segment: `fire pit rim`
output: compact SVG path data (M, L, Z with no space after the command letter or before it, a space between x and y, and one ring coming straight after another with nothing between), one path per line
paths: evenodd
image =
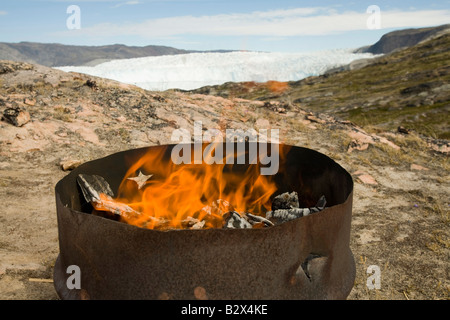
M129 150L125 150L114 153L82 164L59 181L55 186L56 199L64 206L68 208L72 213L89 215L89 213L74 209L67 204L63 204L58 190L68 176L77 174L79 171L83 171L83 168L89 167L91 162L98 161L104 161L113 156L121 154L125 154L131 151L138 152L145 151L151 148L169 148L174 146L177 144L164 144L166 145L161 145L142 147ZM151 229L141 227L129 224L119 221L112 220L101 216L96 216L92 215L93 219L99 218L107 220L111 222L139 229L157 232L186 231L210 231L211 229L216 230L224 230L224 232L230 232L234 231L241 232L247 232L251 230L255 232L267 232L259 230L267 230L284 225L288 223L294 223L300 219L311 218L311 215L306 216L283 222L267 228L246 228L232 229L220 228L198 229L179 229L177 228L165 230ZM344 201L329 207L326 207L313 215L324 215L332 208L344 205L353 198L354 183L353 178L341 165L326 155L313 149L303 147L279 143L278 146L285 146L291 148L296 148L305 150L317 154L318 156L327 158L331 160L344 171L342 172L349 177L350 185L350 191L345 200ZM186 144L190 146L194 144Z

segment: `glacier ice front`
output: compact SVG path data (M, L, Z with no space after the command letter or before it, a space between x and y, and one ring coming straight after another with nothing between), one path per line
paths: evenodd
M197 53L128 59L114 60L92 67L80 66L74 66L58 67L58 69L68 72L72 71L115 80L125 83L133 84L145 89L159 91L175 88L189 90L209 85L216 85L231 81L236 82L247 81L264 82L272 80L279 81L293 81L300 80L306 77L323 74L326 70L347 64L357 59L372 58L373 54L354 54L350 48L304 53L275 53L253 52L203 53Z

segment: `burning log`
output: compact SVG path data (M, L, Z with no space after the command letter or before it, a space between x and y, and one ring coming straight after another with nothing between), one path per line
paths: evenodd
M113 199L114 194L109 184L103 177L95 175L80 174L77 178L78 185L79 185L86 201L92 205L96 211L104 211L129 218L141 214L124 203L121 203Z
M263 217L251 214L252 213L246 213L247 221L248 219L249 223L254 227L252 228L265 227L274 226L273 222Z
M204 214L209 215L222 216L226 213L234 210L233 206L227 201L225 200L219 199L215 201L214 201L209 205L206 206L202 208L201 212Z
M223 216L224 220L223 224L223 228L243 229L252 228L260 228L269 227L274 225L271 221L263 217L251 214L252 213L246 213L242 215L235 211L230 211Z
M214 201L209 205L207 205L201 209L198 215L199 220L205 222L203 226L205 228L223 228L223 219L226 213L230 212L235 211L234 208L227 200L218 199Z
M272 206L272 211L268 211L266 214L266 218L276 224L282 223L288 221L315 213L316 213L324 209L326 205L326 200L324 195L317 202L316 206L309 208L299 208L298 204L295 203L296 198L298 203L298 196L296 192L292 192L291 194L287 193L282 194L274 198ZM297 207L290 206L293 202Z
M187 217L187 218L181 221L181 225L183 228L192 229L202 229L205 225L206 221L197 219L190 216Z
M299 208L299 203L298 196L297 192L293 191L295 192L289 193L287 192L277 196L273 199L272 204L272 210L285 209Z
M97 202L101 202L101 198L100 194L103 194L108 197L113 197L114 195L113 191L108 183L103 177L96 175L79 174L77 178L78 185L80 186L82 192L85 199L88 203Z
M136 223L136 225L142 228L147 229L166 230L170 230L174 229L171 225L169 220L163 218L147 217L149 218L145 221L140 223Z
M193 225L190 229L203 229L205 225L206 222L203 220L204 221L199 221Z
M241 229L252 228L252 224L251 224L242 216L237 212L235 211L230 211L226 213L225 213L223 217L224 219L223 228L228 229Z
M272 211L268 211L265 217L260 216L249 213L238 213L228 201L219 199L204 207L193 216L188 216L176 224L169 220L163 217L146 217L137 224L141 227L159 230L170 230L177 229L176 225L184 229L200 229L213 228L236 229L262 228L269 227L323 210L326 204L324 195L320 198L315 207L307 208L299 208L298 196L297 192L286 192L274 198L272 205ZM138 217L141 213L128 205L114 199L114 193L108 183L103 177L96 175L81 174L76 178L86 201L92 205L96 213L103 212L124 217L126 220ZM139 190L143 187L151 175L146 176L141 173L135 178L127 178L135 181L138 185Z
M129 219L142 214L125 204L113 199L114 194L108 182L102 176L94 175L80 174L77 178L78 185L79 185L86 201L91 204L96 211L106 212ZM171 221L164 218L158 218L149 216L147 220L140 223L140 226L144 228L151 226L152 229L159 230L170 230L175 229L171 223ZM181 222L182 227L190 229L201 229L205 226L206 220L201 221L197 219L189 216ZM146 176L140 172L137 178L128 178L135 181L136 181L140 190L145 183L152 175Z

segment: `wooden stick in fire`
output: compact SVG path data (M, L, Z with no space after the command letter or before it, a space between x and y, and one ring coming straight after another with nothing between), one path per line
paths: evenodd
M252 224L251 224L246 220L244 216L241 216L238 212L234 211L229 211L223 215L224 220L223 223L223 228L228 229L241 229L252 228Z
M86 201L92 205L97 211L105 211L128 218L141 214L129 206L113 199L114 194L108 182L102 177L97 175L79 174L77 178L77 182L80 187Z
M277 224L288 221L305 216L318 212L324 209L326 205L326 200L325 196L320 197L315 207L307 208L299 208L298 200L298 196L296 192L290 193L284 193L274 198L272 205L272 211L268 211L266 214L266 218Z

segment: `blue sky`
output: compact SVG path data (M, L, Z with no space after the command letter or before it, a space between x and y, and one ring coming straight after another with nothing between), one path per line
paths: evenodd
M450 0L411 1L381 0L359 1L335 1L327 0L305 1L280 0L276 1L221 0L13 0L0 2L0 42L17 42L26 41L83 45L104 45L117 43L137 46L152 45L165 45L183 49L200 50L226 49L283 52L299 52L338 48L354 48L375 43L384 33L394 30L412 27L434 26L450 22ZM66 21L74 16L66 11L70 5L77 5L80 10L79 29L69 29ZM378 15L374 11L366 12L370 5L376 5L380 10ZM371 28L366 24L372 20ZM379 25L373 23L379 20Z

